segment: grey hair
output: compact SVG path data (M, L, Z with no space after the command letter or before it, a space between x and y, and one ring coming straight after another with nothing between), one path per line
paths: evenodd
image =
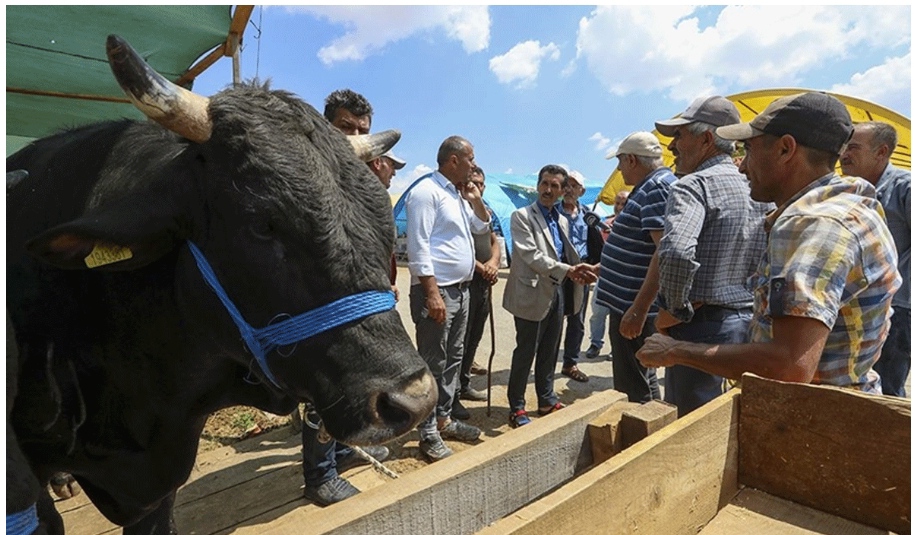
M866 128L871 129L873 133L871 149L875 149L883 145L887 145L889 149L889 156L893 153L897 145L897 133L894 127L887 123L876 121L869 121L856 124L855 129Z
M661 167L664 165L662 157L658 156L648 156L634 155L640 165L653 170Z
M731 156L735 151L736 146L734 141L726 140L718 136L715 131L717 126L711 124L698 121L687 124L686 126L687 130L694 135L699 136L705 132L709 131L712 133L715 147L721 152Z

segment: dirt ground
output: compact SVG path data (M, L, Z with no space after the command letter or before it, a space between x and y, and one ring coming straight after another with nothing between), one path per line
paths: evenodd
M476 362L487 368L491 355L491 411L487 410L487 402L462 401L472 416L468 422L481 428L483 432L482 441L510 431L507 421L508 413L506 388L511 358L514 347L514 318L501 307L502 296L507 270L503 270L499 283L495 285L493 303L495 342L493 351L491 326L487 326L476 356ZM209 419L200 440L199 451L204 452L228 445L271 429L291 425L289 416L270 415L251 407L233 407L218 412ZM603 354L597 359L580 358L579 368L590 376L590 382L578 383L556 372L555 388L562 402L566 405L597 392L612 388L611 363L608 359L609 345L607 336ZM418 451L418 434L414 431L386 445L391 448L391 458L384 464L400 474L426 465ZM401 295L397 309L410 336L414 339L415 330L408 313L409 275L405 266L398 268L398 287ZM471 383L474 389L486 391L489 376L473 376ZM528 406L535 409L536 402L531 375L527 393ZM449 440L448 445L456 452L473 446ZM585 321L586 331L582 351L589 345L590 333ZM533 409L531 417L538 418Z

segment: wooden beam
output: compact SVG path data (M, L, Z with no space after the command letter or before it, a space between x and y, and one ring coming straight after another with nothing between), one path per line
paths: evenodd
M445 459L361 493L338 504L312 513L295 509L278 518L274 516L252 519L249 526L239 526L233 534L300 534L304 530L312 534L336 534L369 533L373 535L398 535L404 533L466 534L473 533L531 501L559 487L592 462L585 431L587 423L614 403L627 399L624 393L608 390L577 401L556 414L534 419L531 424L505 433Z
M739 397L737 388L723 395L576 478L546 497L530 504L479 532L480 535L539 535L547 533L635 533L672 535L697 533L737 493L737 431Z
M626 410L634 408L641 404L633 402L623 401L613 405L603 413L588 424L587 433L590 441L594 465L602 463L622 451L622 435L620 425L622 417L622 413Z
M658 400L653 400L647 403L639 405L623 412L620 423L622 444L623 448L627 448L676 420L678 411L677 406Z
M129 99L122 97L115 97L100 95L93 95L77 94L40 90L27 89L11 87L7 87L6 90L9 93L13 93L40 96L47 96L60 98L109 102L132 104Z
M225 42L211 51L208 55L188 69L175 83L180 86L186 86L204 71L221 58L227 56L233 56L238 47L243 40L243 34L254 7L252 4L245 6L236 6L234 13Z
M741 483L780 497L858 522L900 533L911 533L911 400L867 394L840 388L781 382L745 375L742 380L743 406L740 416L740 441L739 478Z

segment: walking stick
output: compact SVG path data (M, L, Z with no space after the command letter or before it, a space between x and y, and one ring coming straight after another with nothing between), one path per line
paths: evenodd
M488 361L487 374L487 417L491 416L491 398L492 376L492 365L495 353L495 334L494 317L492 300L494 292L492 292L490 285L490 294L488 302L488 310L490 326L491 342L491 350Z

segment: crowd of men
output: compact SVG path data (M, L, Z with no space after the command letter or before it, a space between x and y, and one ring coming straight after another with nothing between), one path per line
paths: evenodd
M674 168L664 166L659 138L647 131L632 132L611 155L630 191L619 196L609 225L594 224L579 200L584 191L582 176L559 165L543 165L538 174L536 201L511 213L511 260L501 306L514 317L515 341L507 387L510 427L529 425L525 395L532 368L538 416L546 416L565 408L553 386L564 332L561 373L576 382L590 380L579 368L588 302L591 306L590 343L584 358L599 358L605 334L609 336L614 387L636 403L662 398L657 370L664 367L663 398L685 415L730 389L747 372L780 380L839 386L872 393L905 396L904 385L910 369L910 173L889 163L898 140L892 126L876 122L853 124L845 105L826 93L808 92L777 99L750 122L742 122L734 103L720 96L698 98L675 119L655 121L656 130L670 139ZM475 443L481 435L459 400L486 400L470 383L475 355L492 302L491 287L499 280L500 250L492 229L492 214L483 200L485 173L476 165L473 145L465 138L451 135L438 147L437 169L411 189L406 198L409 307L418 349L438 384L437 408L417 427L420 453L432 463L453 454L445 439ZM310 414L303 429L305 496L323 506L358 493L338 472L364 459L344 445L318 440L316 414ZM362 96L347 90L335 92L326 101L325 117L347 135L367 134L373 112ZM389 153L367 164L386 186L405 162ZM382 460L389 452L378 446L368 453ZM395 289L396 266L392 262L391 283ZM844 177L835 172L839 159Z

